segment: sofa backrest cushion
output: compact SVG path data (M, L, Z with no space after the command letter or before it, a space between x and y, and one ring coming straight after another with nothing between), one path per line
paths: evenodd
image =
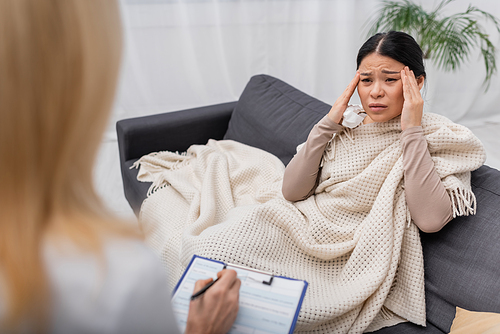
M331 106L303 92L276 78L266 75L257 75L252 77L246 86L232 114L224 139L230 139L265 150L277 156L286 166L296 152L296 147L306 141L308 135L313 126L330 110Z
M449 222L440 232L427 234L421 233L424 256L427 308L427 320L435 325L444 332L448 333L455 314L455 306L475 311L500 313L500 171L484 165L471 174L472 189L477 199L477 210L476 215L458 217Z

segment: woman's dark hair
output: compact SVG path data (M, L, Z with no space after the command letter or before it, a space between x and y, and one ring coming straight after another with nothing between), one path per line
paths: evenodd
M363 59L370 54L375 53L389 57L409 67L414 73L416 78L422 76L426 77L426 74L423 62L423 52L413 37L403 32L394 31L390 31L386 33L378 33L369 38L362 46L359 50L357 57L357 69L358 69Z

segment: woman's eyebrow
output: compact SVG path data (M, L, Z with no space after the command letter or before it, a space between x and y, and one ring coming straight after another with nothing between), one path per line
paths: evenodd
M385 74L400 74L400 71L396 71L382 70L381 72ZM364 73L360 73L360 75L364 76L368 76L372 75L372 72L362 72Z
M382 70L381 72L385 74L400 74L400 71L396 71Z

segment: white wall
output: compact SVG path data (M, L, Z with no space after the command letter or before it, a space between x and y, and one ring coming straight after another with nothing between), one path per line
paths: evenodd
M116 104L107 136L114 137L114 123L119 119L237 100L249 78L253 75L263 73L272 75L332 105L355 73L355 59L358 49L366 39L367 29L365 23L375 15L379 1L369 0L121 0L125 32L125 56ZM484 66L477 51L459 72L447 73L437 70L431 62L427 64L428 82L425 94L426 110L442 114L456 121L466 124L500 121L500 77L495 75L488 93L483 93ZM465 10L470 3L500 18L500 0L457 0L446 7L446 14ZM500 35L488 24L487 29L496 45L500 47ZM426 9L434 8L438 0L420 0Z
M369 0L121 0L125 33L124 60L119 89L113 114L95 167L95 185L107 206L114 212L133 221L134 216L123 195L115 133L115 122L120 119L236 100L252 75L263 73L272 75L332 105L355 73L355 59L358 49L366 39L367 29L362 26L374 16L379 1ZM487 164L500 170L500 76L495 76L487 94L483 94L481 86L485 71L477 53L459 72L451 74L438 71L429 63L425 110L440 113L469 126L485 145L488 155ZM457 0L448 5L447 12L452 13L465 10L469 3L500 17L500 0ZM494 42L500 48L500 35L490 26L488 30ZM434 8L437 0L420 0L426 8Z

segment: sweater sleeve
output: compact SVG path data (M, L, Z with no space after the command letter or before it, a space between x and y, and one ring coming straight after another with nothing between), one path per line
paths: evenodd
M437 232L453 218L452 205L451 200L435 169L432 159L427 147L427 142L423 134L422 126L408 128L401 133L401 141L403 153L404 176L406 201L412 218L415 224L424 232Z
M297 201L306 199L313 194L318 184L320 173L320 163L326 146L332 138L334 134L341 131L343 127L333 121L326 115L312 129L305 144L293 158L287 166L284 173L282 189L283 196L290 201Z

